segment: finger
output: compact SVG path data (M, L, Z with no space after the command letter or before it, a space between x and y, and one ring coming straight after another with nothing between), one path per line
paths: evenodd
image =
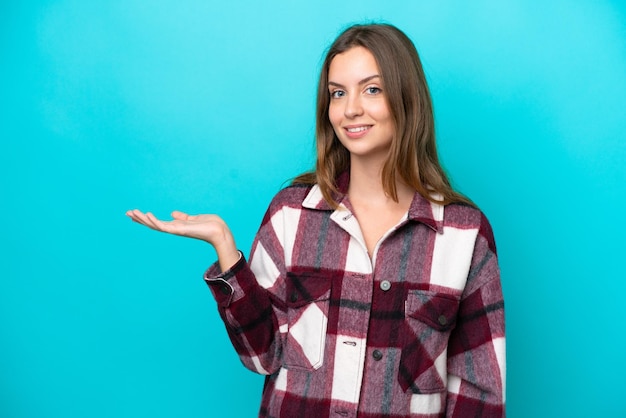
M151 213L147 213L146 215L148 219L152 224L156 230L167 233L183 236L187 236L187 222L184 220L180 220L176 219L172 221L163 221L158 219Z
M145 215L145 220L148 224L151 227L156 230L163 231L164 231L163 224L164 226L164 222L160 221L155 215L148 211Z
M147 216L147 214L145 214L139 211L135 211L133 215L134 215L134 220L139 223L152 229L157 229L154 224Z
M140 211L136 209L125 212L127 213L125 214L130 217L133 221L142 224L144 224L144 214Z
M208 218L212 217L212 215L190 215L184 212L179 211L175 211L171 214L174 219L178 220L187 221L200 221L205 220Z
M132 209L134 210L129 210L125 212L126 216L127 216L134 219L136 216L135 214L140 211L136 210L138 209Z
M183 212L179 211L173 211L171 214L172 218L173 218L177 220L189 220L187 219L191 217L189 215Z
M187 221L199 221L207 217L212 217L212 215L190 215L184 212L178 211L173 211L171 215L174 219L178 220Z

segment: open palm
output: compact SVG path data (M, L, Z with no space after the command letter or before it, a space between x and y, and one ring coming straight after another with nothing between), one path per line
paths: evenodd
M239 253L236 248L233 236L225 222L219 216L210 214L195 215L191 215L178 211L174 211L171 215L173 220L168 221L160 220L150 212L143 213L142 211L135 209L126 212L126 215L136 222L155 230L175 235L197 239L205 241L212 245L216 250L220 264L223 268L232 266L239 258Z

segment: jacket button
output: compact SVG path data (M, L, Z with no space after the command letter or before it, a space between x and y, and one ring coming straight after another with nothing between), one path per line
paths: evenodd
M383 354L379 349L378 351L377 349L372 352L372 357L377 361L381 360L383 356Z
M438 321L440 325L445 326L447 323L448 322L446 317L445 315L441 315L438 317Z
M297 301L298 300L298 296L297 292L293 292L290 296L290 300L292 303Z
M228 286L224 285L219 287L222 294L226 295L230 295L230 288Z
M391 283L387 280L382 280L380 284L380 288L384 291L388 291L391 287Z

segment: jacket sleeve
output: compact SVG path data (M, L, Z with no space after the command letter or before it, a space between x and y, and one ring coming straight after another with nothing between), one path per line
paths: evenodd
M218 263L213 264L206 272L204 278L216 300L219 313L224 323L230 339L243 364L252 371L262 374L272 374L281 367L284 335L280 332L287 326L280 327L286 323L286 311L284 301L284 291L286 270L285 266L283 242L283 218L281 208L272 203L264 218L252 246L250 263L242 256L229 271L221 272Z
M486 218L481 215L481 224L474 248L473 256L466 286L461 299L456 328L452 332L448 346L448 376L447 417L505 417L505 346L504 305L495 245L492 230Z

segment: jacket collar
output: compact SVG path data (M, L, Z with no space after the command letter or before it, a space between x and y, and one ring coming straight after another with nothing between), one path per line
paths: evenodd
M424 224L439 233L443 233L444 205L433 203L416 192L408 211L408 220L419 222ZM324 200L321 190L316 183L308 193L302 203L303 208L326 211L333 211L332 207ZM333 196L339 204L338 210L349 210L350 205L346 195L349 178L348 173L344 173L337 178L338 189L340 193ZM432 197L439 199L442 197L437 194L433 193Z

